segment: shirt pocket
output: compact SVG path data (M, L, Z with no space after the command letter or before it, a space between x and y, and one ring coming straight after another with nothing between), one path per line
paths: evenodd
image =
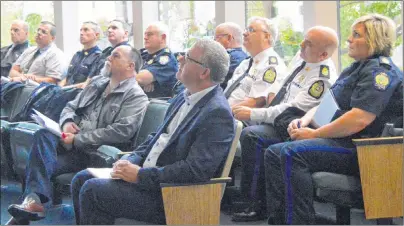
M107 124L113 124L119 112L121 107L120 104L113 103L109 105L107 110L106 112L105 119ZM115 102L117 101L112 101Z

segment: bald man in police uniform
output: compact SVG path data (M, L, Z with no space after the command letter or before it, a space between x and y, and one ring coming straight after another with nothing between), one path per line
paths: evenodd
M220 84L224 91L225 90L228 82L232 77L235 70L240 64L240 63L249 56L242 50L243 32L239 25L235 23L231 22L227 22L218 25L215 30L215 35L214 39L218 42L225 48L228 53L230 57L230 65L229 70L226 76L224 81Z
M144 62L144 64L136 78L139 84L143 89L149 98L166 97L171 97L173 88L177 81L176 76L178 69L178 64L176 59L171 51L167 46L168 27L164 24L159 22L156 22L149 25L145 31L144 36L144 46L146 51L141 52Z
M249 207L243 211L239 212L233 214L233 221L254 221L266 218L265 203L263 197L265 197L265 187L263 157L263 152L269 145L286 141L289 137L286 129L290 121L283 123L286 125L284 128L278 125L286 114L290 119L299 118L312 108L318 105L323 95L331 86L337 78L337 73L334 64L330 58L338 45L338 37L335 31L327 27L317 26L308 30L304 40L301 44L301 51L297 53L291 63L290 72L282 82L277 82L271 87L271 91L269 96L270 104L269 108L260 108L236 107L233 111L236 119L243 120L250 120L261 125L250 126L243 129L240 139L242 151L242 165L241 192L245 201L249 203Z
M80 30L80 42L83 46L83 50L78 51L73 57L70 63L67 74L66 78L62 80L59 84L61 86L68 86L72 85L79 88L81 87L81 83L85 82L87 79L91 70L93 70L96 66L95 62L101 53L101 49L98 47L96 43L99 38L101 32L101 28L98 24L94 22L88 21L89 22L84 22Z
M277 32L276 28L269 19L261 17L253 17L250 22L244 34L244 38L243 45L250 54L251 58L244 60L236 69L233 75L232 79L230 79L224 92L225 95L232 109L237 106L245 106L253 108L263 107L265 105L268 94L272 85L277 80L281 80L286 69L284 62L274 50L273 47L277 37Z

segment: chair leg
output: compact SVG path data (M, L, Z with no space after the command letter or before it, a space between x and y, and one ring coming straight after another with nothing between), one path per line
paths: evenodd
M336 206L336 220L337 225L350 225L350 208L348 207Z
M52 203L53 205L57 205L62 204L62 195L60 190L61 188L58 183L53 182L52 185L53 183L52 189L53 187L53 192Z
M391 218L378 218L380 219L376 219L377 225L393 225L393 219Z

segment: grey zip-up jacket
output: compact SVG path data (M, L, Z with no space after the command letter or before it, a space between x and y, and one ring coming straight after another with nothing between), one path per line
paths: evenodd
M86 88L76 96L74 100L69 102L62 111L59 123L62 129L65 123L70 121L74 122L80 127L81 131L74 137L74 146L77 148L82 148L88 145L98 146L106 144L125 143L130 143L130 139L134 137L140 126L149 101L146 95L138 84L135 77L130 78L121 82L118 87L113 90L105 99L102 104L97 104L100 103L97 97L102 96L105 89L109 82L109 78L101 76L96 76ZM94 118L94 112L96 112L96 121L88 120Z

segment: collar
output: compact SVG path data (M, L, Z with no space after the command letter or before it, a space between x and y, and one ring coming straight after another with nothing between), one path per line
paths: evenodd
M9 47L18 48L25 46L28 46L29 44L27 39L25 42L18 44L13 44Z
M55 45L53 42L49 44L49 45L42 48L38 48L40 53L41 53L41 54L45 52L50 48L54 46Z
M100 49L97 45L89 49L80 51L82 54L86 56L89 55L98 50L100 50Z
M132 77L126 79L120 82L117 87L113 90L112 89L111 93L121 93L125 92L128 88L133 87L137 84L136 76L132 76Z
M264 62L268 60L268 56L272 55L277 56L275 53L275 50L274 52L273 47L269 47L271 48L268 48L262 51L254 57L253 56L254 63L257 62L259 63Z
M123 41L123 42L117 44L116 46L112 47L114 49L119 46L124 45L129 45L127 41Z
M187 103L189 105L194 105L208 93L216 87L218 85L215 85L198 92L191 95L190 94L187 89L185 89L184 94L185 103Z
M240 47L236 47L238 48L230 48L226 50L228 53L235 51L240 51L243 49Z
M304 67L308 67L313 68L317 67L321 65L328 65L328 60L329 62L330 58L328 58L324 60L316 63L312 63L306 62L306 66Z
M147 49L146 51L149 57L150 58L158 55L162 53L162 52L166 52L168 53L171 51L166 47L163 48L159 50L154 53L150 54L147 52Z

